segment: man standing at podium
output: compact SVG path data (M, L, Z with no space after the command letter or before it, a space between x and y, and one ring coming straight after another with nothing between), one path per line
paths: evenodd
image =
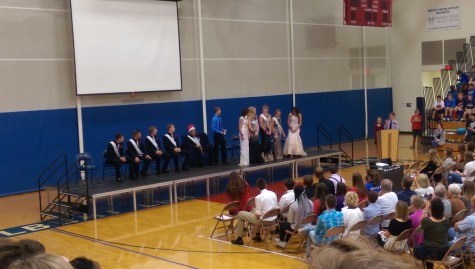
M395 118L395 114L394 112L390 112L389 115L389 119L385 121L384 128L386 130L394 129L399 130L399 126L398 122Z

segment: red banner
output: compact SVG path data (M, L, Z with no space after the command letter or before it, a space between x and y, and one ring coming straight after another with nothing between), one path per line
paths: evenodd
M347 25L367 26L380 27L390 27L392 24L392 0L344 0L344 24Z

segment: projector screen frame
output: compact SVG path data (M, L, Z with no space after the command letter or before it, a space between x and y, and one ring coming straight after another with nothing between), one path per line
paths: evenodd
M180 73L180 81L181 89L160 90L152 91L140 91L122 92L92 93L82 94L78 93L77 73L76 62L76 51L74 33L74 27L73 14L72 1L74 0L69 0L70 8L71 35L72 35L73 59L74 84L75 88L76 96L91 96L98 95L96 96L105 95L133 94L133 96L139 93L149 93L172 92L178 92L183 91L183 77L182 56L181 43L179 14L178 5L179 0L150 0L148 1L171 2L175 2L176 6L177 18L178 42L178 46Z

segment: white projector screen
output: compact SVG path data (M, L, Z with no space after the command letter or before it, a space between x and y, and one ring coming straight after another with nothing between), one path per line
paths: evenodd
M71 0L71 6L75 59L76 85L78 95L161 91L182 90L179 33L177 7L177 2L150 0Z

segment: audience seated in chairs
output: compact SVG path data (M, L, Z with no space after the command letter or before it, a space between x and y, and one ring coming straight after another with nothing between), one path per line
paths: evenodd
M326 231L332 228L342 226L343 224L343 213L339 212L335 210L336 202L337 204L336 198L333 194L329 194L326 198L325 202L327 210L324 211L322 215L319 216L317 221L316 226L308 226L301 229L299 231L300 234L305 233L307 234L307 242L306 253L309 258L311 251L311 245L329 244L329 243L338 238L334 237L330 237L323 239Z
M444 157L442 167L443 165L444 171L442 177L443 182L447 182L448 181L448 177L450 172L454 171L455 170L451 168L455 168L456 163L454 158L453 155L453 149L448 147L448 148L445 149L445 155ZM440 182L435 182L433 183L437 184Z
M471 176L470 177L471 173L475 171L475 163L472 151L467 151L464 153L464 157L463 159L465 163L463 170L463 172L455 171L449 174L448 180L448 184L456 183L461 184L466 181L474 181L475 177Z
M416 188L415 190L414 190L417 195L425 197L429 195L434 195L434 189L431 185L430 187L430 182L429 178L427 174L422 174L422 173L418 175L417 176L414 181Z
M326 185L328 190L328 193L336 195L336 188L333 182L330 180L324 177L324 169L321 167L316 167L314 171L315 176L318 181L318 183L322 183Z
M289 205L295 201L295 196L294 191L295 181L292 179L286 179L284 182L285 188L286 186L286 191L282 196L280 199L279 203L279 207L281 211L281 215L282 215L284 219L287 218L287 212L284 212L284 209L288 208Z
M378 193L381 191L381 178L379 174L376 170L368 170L365 179L366 183L365 185L368 191L374 191Z
M423 261L428 260L441 260L449 248L448 241L448 231L450 227L449 219L444 216L444 204L440 198L434 197L430 202L430 217L423 218L421 222L421 227L423 230L424 241L422 245L416 246L414 250L414 256L418 259ZM427 268L433 268L433 263L427 263Z
M233 201L240 201L240 206L238 211L228 212L232 215L236 215L239 211L250 211L252 208L245 208L247 202L250 198L250 188L248 183L240 176L238 172L234 171L230 174L228 183L226 187L226 193L230 202Z
M368 221L377 216L381 215L381 208L377 202L378 198L378 194L374 191L370 191L368 194L368 200L369 204L363 211L363 216L364 220ZM380 226L379 223L377 224L371 225L367 225L365 231L363 231L364 234L370 237L377 237L380 230Z
M413 183L413 179L412 178L408 176L404 176L402 180L402 184L403 190L397 193L398 200L406 202L409 205L411 205L411 197L415 195L417 195L417 193L411 189Z
M342 209L343 219L343 223L345 227L345 231L343 235L343 236L347 236L352 226L361 221L364 219L363 214L361 210L358 206L359 203L358 196L355 192L349 191L351 192L346 193L345 198L344 196L346 206ZM357 234L361 231L355 231L351 233Z
M360 173L353 173L352 178L352 182L353 186L350 190L354 192L358 195L358 199L360 203L361 202L367 200L367 195L368 191L365 186L363 179Z
M452 120L454 111L456 106L456 99L455 101L456 96L454 96L450 93L448 93L447 98L445 101L445 118L447 121Z
M451 209L452 217L456 215L459 212L466 209L465 206L464 202L460 199L461 190L460 186L457 184L450 184L448 187L447 197L451 205Z
M303 179L303 183L305 187L305 193L308 199L311 199L315 197L315 192L316 184L314 184L312 175L305 175Z
M462 237L467 237L466 241L465 246L471 248L472 253L475 253L475 246L474 242L475 238L475 197L473 197L471 201L471 206L472 210L467 217L461 221L455 223L454 228L449 228L449 237L453 240L448 244L451 245L457 240Z
M117 182L123 182L122 177L121 168L122 164L126 163L127 161L124 154L123 150L123 146L124 136L119 133L115 135L115 140L110 142L109 143L107 147L106 155L105 159L107 164L114 166L115 172L115 177Z
M437 153L437 150L435 149L430 149L429 152L429 160L428 164L425 168L420 171L421 174L425 174L430 178L431 178L434 172L438 167L442 166L442 162Z
M392 187L393 185L392 181L388 179L384 179L381 183L381 192L379 193L379 197L376 203L381 207L381 211L382 215L386 215L395 212L396 205L398 201L397 195L392 191ZM385 228L389 225L389 220L387 220L382 222L382 227Z
M378 238L380 243L384 246L384 249L391 251L395 251L400 252L405 251L407 247L407 240L400 241L396 241L397 237L403 232L408 229L412 229L412 222L409 216L409 208L407 203L403 201L398 201L396 205L395 218L390 220L389 225L387 229L383 231L383 236L387 241L381 240L382 236Z
M285 232L287 231L294 231L295 228L299 226L303 218L311 214L312 214L313 206L310 200L306 196L304 192L304 187L300 185L297 185L294 190L295 198L293 202L291 202L287 216L287 220L279 222L279 238L275 238L278 247L285 248L291 236Z
M244 222L247 222L256 226L258 226L264 221L274 221L276 217L269 219L261 219L262 216L269 211L278 208L277 195L273 192L266 189L266 183L264 179L261 178L256 181L257 186L261 192L260 194L256 196L256 207L253 212L242 211L238 213L237 218L238 222L235 230L237 235L237 239L231 241L233 244L240 245L244 244L242 237L244 232ZM259 233L257 233L253 240L258 241L262 241Z
M422 219L428 216L426 212L425 211L425 199L417 195L415 195L411 197L411 207L413 211L413 212L409 217L411 221L413 231L415 231L420 225ZM413 234L410 239L409 242L409 246L414 247L418 245L423 244L423 234Z
M338 211L341 211L344 206L345 198L345 196L347 192L347 188L344 182L338 182L336 188L336 192L337 204L335 209Z
M472 181L467 181L463 184L462 191L461 200L463 201L468 212L469 212L472 210L471 203L472 198L475 196L475 183Z
M415 269L420 267L416 261L411 257L407 255L401 256L394 255L387 251L380 249L375 249L370 242L365 238L360 236L356 239L349 237L338 239L330 243L329 245L320 247L313 250L311 257L309 260L309 269L341 269L345 268L358 269L380 268L389 269L399 269L403 268L408 269Z
M435 195L434 196L438 198L443 202L444 206L444 216L448 219L452 217L452 207L450 202L447 198L446 196L447 194L447 190L445 186L441 184L438 184L435 189L434 191Z
M321 215L326 209L326 205L325 200L326 202L326 198L329 194L327 186L323 183L318 183L315 190L315 199L313 203L313 212L317 217Z

